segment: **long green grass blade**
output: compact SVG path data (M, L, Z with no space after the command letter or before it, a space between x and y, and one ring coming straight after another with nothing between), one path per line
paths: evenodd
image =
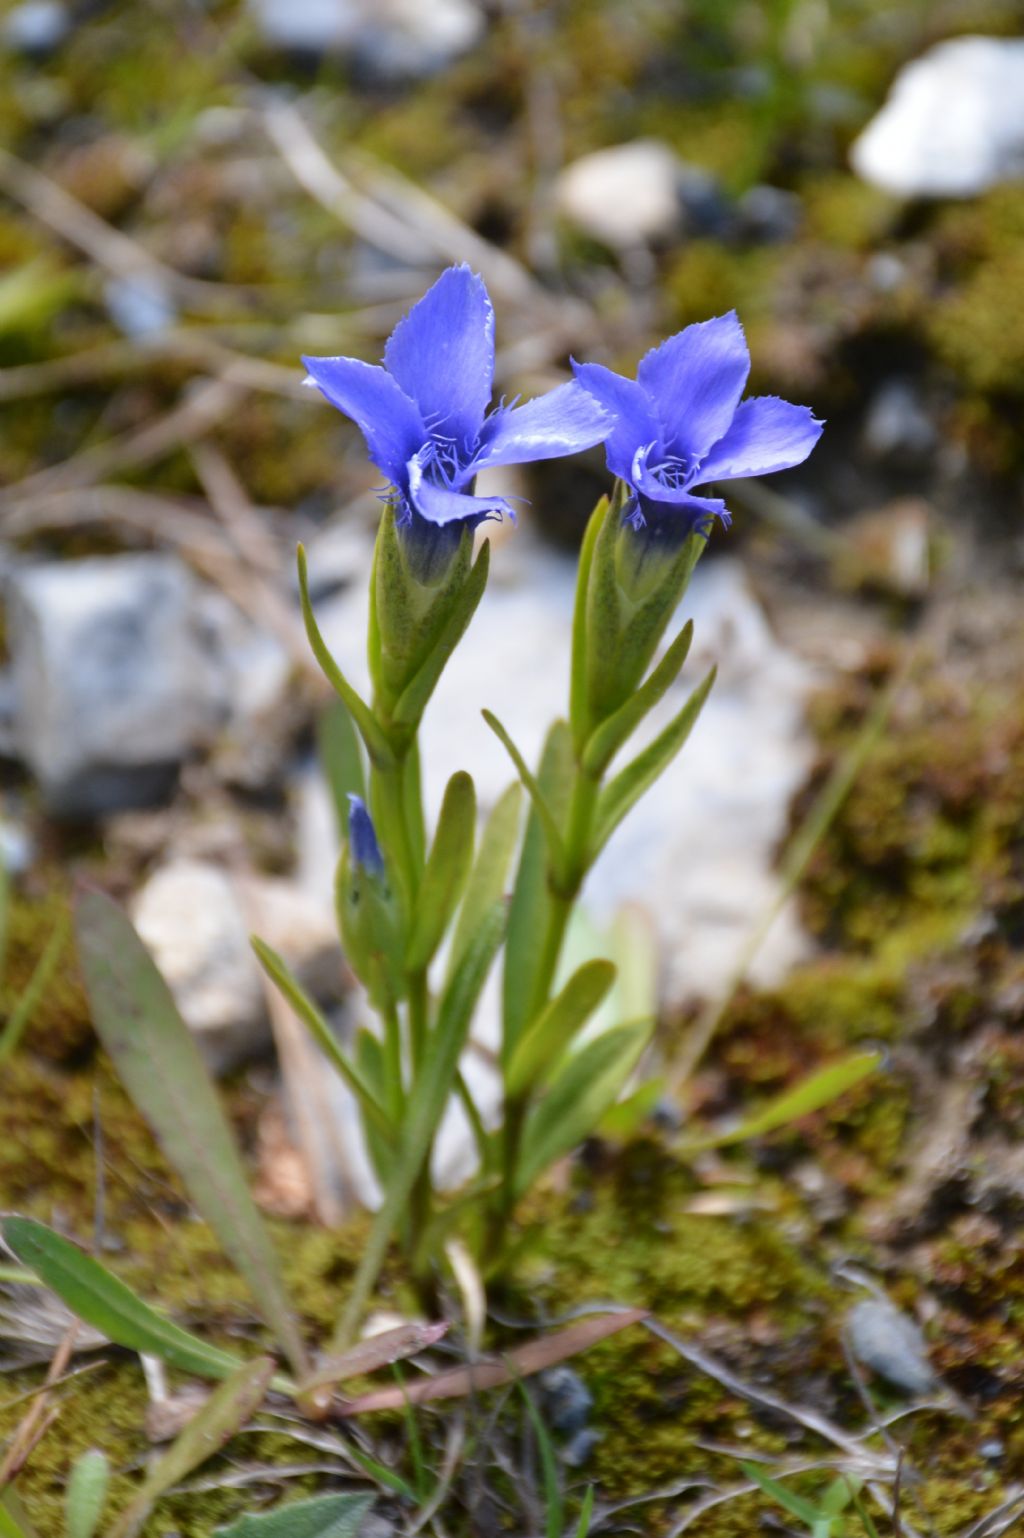
M109 897L91 890L77 899L76 914L80 955L95 1028L134 1101L151 1126L165 1154L182 1179L191 1198L246 1281L261 1312L299 1377L306 1371L306 1355L280 1275L276 1254L252 1197L234 1139L203 1060L167 986L128 919Z
M136 1538L158 1500L225 1445L245 1424L262 1403L273 1375L274 1365L271 1359L263 1357L246 1363L220 1385L171 1445L148 1472L138 1493L111 1528L109 1538Z
M0 1068L14 1052L53 979L65 949L69 932L69 923L65 916L57 923L37 963L27 984L16 1002L0 1035Z
M688 1153L740 1143L761 1136L785 1126L824 1107L877 1071L884 1061L883 1055L876 1051L862 1051L849 1054L806 1077L725 1133L707 1135L685 1143L683 1152Z
M530 1392L523 1381L519 1380L517 1384L536 1438L541 1470L545 1501L545 1538L561 1538L564 1520L564 1505L559 1477L557 1456L551 1435L540 1414Z
M68 1240L32 1218L6 1217L2 1226L4 1240L21 1262L27 1266L60 1298L75 1315L98 1330L113 1343L142 1354L155 1356L172 1366L205 1378L224 1379L243 1365L240 1358L207 1343L179 1327L138 1298L124 1283Z

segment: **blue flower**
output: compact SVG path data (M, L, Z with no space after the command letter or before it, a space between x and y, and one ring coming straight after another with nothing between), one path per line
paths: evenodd
M577 381L618 418L605 443L608 468L632 489L625 513L635 528L650 528L653 534L681 535L695 529L707 533L716 517L726 525L731 521L723 500L695 492L713 482L768 474L803 463L821 435L823 425L807 408L772 397L741 399L750 369L750 356L738 316L734 313L689 326L643 356L635 382L595 363L573 364Z
M350 804L349 819L349 841L353 862L356 867L365 869L371 876L381 876L384 871L384 863L372 819L362 798L350 792L348 798Z
M395 489L398 525L420 546L421 562L456 545L463 526L514 512L506 498L473 495L474 476L484 468L564 456L595 445L607 436L613 421L588 392L571 382L521 406L503 404L490 412L494 366L494 314L483 280L464 265L446 270L428 292L397 325L386 345L382 367L346 357L304 357L309 377L331 404L353 420L363 433L371 459Z

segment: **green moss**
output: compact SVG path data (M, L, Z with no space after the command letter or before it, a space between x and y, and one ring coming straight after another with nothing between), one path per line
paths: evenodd
M873 248L891 232L900 204L847 172L829 172L809 176L802 181L799 189L803 205L807 235L831 245L855 251L866 251Z
M70 913L67 892L55 886L35 896L12 892L7 909L7 938L0 994L0 1019L8 1015L25 990L46 947L58 927L69 933L61 961L29 1025L31 1051L55 1062L81 1055L93 1040L88 1007L70 936Z

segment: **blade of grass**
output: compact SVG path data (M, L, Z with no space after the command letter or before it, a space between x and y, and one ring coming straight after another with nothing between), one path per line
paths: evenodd
M107 895L88 890L77 900L76 911L80 955L95 1028L136 1105L142 1111L191 1198L246 1281L259 1308L299 1378L309 1369L305 1351L280 1275L277 1258L251 1194L233 1136L195 1040L181 1018L171 993L128 919Z

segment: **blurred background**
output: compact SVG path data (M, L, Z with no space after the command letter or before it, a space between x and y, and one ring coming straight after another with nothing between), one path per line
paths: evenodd
M338 832L314 737L324 697L298 626L293 547L306 540L321 623L346 668L361 681L365 583L380 488L357 431L303 386L300 352L379 358L389 329L447 263L466 260L486 278L498 315L498 393L532 395L565 378L570 354L631 371L645 348L688 323L737 308L753 352L752 390L810 404L829 426L809 464L788 476L734 486L732 531L715 533L687 604L698 625L693 675L714 656L721 681L691 747L597 870L586 900L598 927L628 902L647 914L666 1019L685 1020L745 974L774 987L793 965L839 954L902 979L911 959L985 919L1012 949L1024 909L1019 838L1024 731L1020 694L1024 360L1024 44L1016 0L219 0L21 0L0 10L0 839L15 886L5 987L15 997L80 872L127 900L218 1069L267 1046L302 1054L269 1008L244 938L256 928L298 965L327 1002L345 997L328 902ZM431 712L426 777L435 800L450 768L470 766L488 805L510 774L478 711L491 705L530 755L564 699L573 548L607 477L600 451L502 480L524 507L518 530L497 526L493 587ZM890 679L902 680L871 763L794 888L779 860ZM86 1038L83 1003L69 962L61 995L33 1039L45 1059L74 1064ZM309 1189L278 1161L274 1200L301 1210ZM857 1000L857 1030L882 1029L871 989ZM784 898L783 911L753 955L750 939Z

